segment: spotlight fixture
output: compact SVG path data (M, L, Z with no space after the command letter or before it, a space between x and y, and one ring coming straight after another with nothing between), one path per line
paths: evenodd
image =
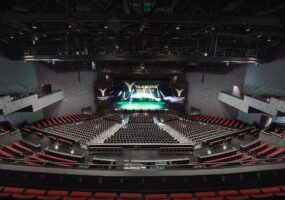
M37 26L33 24L32 27L33 29L37 29Z
M267 42L271 42L271 38L269 37L267 40Z
M176 26L176 30L180 30L180 26Z
M250 28L248 26L245 30L246 32L250 32Z
M108 26L106 25L103 27L106 29L108 29Z
M206 52L205 51L204 56L208 56L208 53Z
M257 37L260 38L263 36L260 34L258 34Z
M23 31L22 33L20 30L19 35L23 35Z
M11 34L10 39L14 39L14 36L12 35Z

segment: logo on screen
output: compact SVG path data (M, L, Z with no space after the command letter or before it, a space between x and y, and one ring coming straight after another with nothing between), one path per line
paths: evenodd
M133 85L134 87L135 82L132 83L124 82L128 88L128 91L131 92L132 90Z
M101 101L108 100L109 96L105 96L105 94L107 90L107 88L102 88L104 89L100 88L98 90L100 91L101 95L102 96L98 96L98 99Z
M178 90L180 89L175 89L177 93L177 97L181 97L181 95L184 90L185 89L182 89Z

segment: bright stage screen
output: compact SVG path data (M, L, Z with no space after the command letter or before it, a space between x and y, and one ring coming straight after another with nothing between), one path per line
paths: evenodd
M114 88L111 93L111 100L113 105L115 109L122 110L163 110L168 108L169 104L176 103L183 103L184 98L172 95L172 88L169 81L156 81L152 80L146 81L137 80L133 81L129 80L123 81L114 81Z

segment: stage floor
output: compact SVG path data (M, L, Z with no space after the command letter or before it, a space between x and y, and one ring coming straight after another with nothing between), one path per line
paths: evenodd
M116 102L116 105L117 109L122 110L164 110L166 107L166 102L160 101L161 102L153 101L138 101L134 102L126 101L118 101L120 102Z

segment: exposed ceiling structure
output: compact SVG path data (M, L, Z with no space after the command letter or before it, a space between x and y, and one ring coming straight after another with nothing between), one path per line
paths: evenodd
M228 69L230 65L235 65L243 63L260 63L265 62L269 59L270 51L284 41L285 33L284 29L285 11L285 0L165 0L40 0L12 0L0 2L0 42L6 46L11 58L20 60L46 62L61 70L92 69L114 70L123 69L148 70L165 66L174 67L178 70L223 70ZM212 67L204 67L210 63Z

